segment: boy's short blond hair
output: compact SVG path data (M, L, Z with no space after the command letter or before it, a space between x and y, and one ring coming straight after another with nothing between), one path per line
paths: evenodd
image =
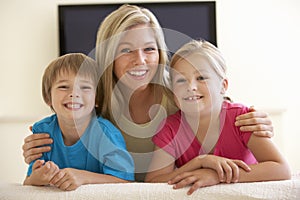
M77 75L83 76L87 76L91 78L95 86L95 88L97 88L99 77L99 70L96 61L89 57L81 53L71 53L59 57L51 62L47 67L44 72L42 80L42 95L44 100L47 105L51 102L51 91L53 84L56 80L59 74L64 73L73 73ZM96 94L96 98L97 100L97 96Z

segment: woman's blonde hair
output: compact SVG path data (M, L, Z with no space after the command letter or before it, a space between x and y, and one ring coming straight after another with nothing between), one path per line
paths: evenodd
M71 53L59 57L51 62L47 67L44 72L42 79L42 95L45 102L47 104L51 103L51 91L53 84L57 79L58 76L63 73L73 73L77 75L90 77L93 82L96 88L98 84L99 80L99 69L95 60L81 53ZM96 94L96 98L95 101L98 101L98 97Z
M159 55L159 67L155 78L158 83L163 84L164 75L165 71L165 67L168 63L168 55L163 33L162 29L154 14L147 9L133 5L124 4L105 18L98 30L97 37L95 58L101 70L101 75L99 85L101 83L102 87L100 102L100 106L97 110L97 114L101 115L116 124L113 115L112 110L121 107L120 102L122 102L122 96L117 87L117 80L113 73L114 60L116 56L116 50L118 46L121 34L137 25L144 24L148 25L153 30L158 47ZM154 90L157 91L162 87L158 84L154 84Z

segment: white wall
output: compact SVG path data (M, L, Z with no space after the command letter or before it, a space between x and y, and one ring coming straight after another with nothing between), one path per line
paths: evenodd
M298 142L300 138L300 128L297 124L298 120L300 94L296 89L298 76L297 71L299 67L298 55L300 42L300 0L250 0L246 1L234 0L217 0L217 35L218 45L226 58L229 69L229 95L236 101L245 103L270 112L276 129L274 140L280 147L294 170L300 170L300 160L297 153L300 149ZM58 30L57 5L69 3L84 3L88 1L62 0L25 0L0 0L0 58L1 62L0 69L0 90L1 94L0 103L0 156L1 162L0 181L22 182L27 168L23 160L21 147L25 136L31 133L26 129L31 123L50 113L48 107L43 103L40 90L41 76L45 66L53 59L58 56ZM88 3L103 2L109 1L90 1Z

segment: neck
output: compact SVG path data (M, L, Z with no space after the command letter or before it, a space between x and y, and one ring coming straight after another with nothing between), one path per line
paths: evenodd
M195 114L185 115L185 117L187 121L192 129L198 140L201 144L203 150L207 153L213 153L215 145L218 140L220 133L220 110L216 111L212 111L208 113L204 114L199 113Z
M60 127L62 134L64 142L66 146L70 146L76 143L84 133L89 124L91 120L91 117L89 117L85 119L81 119L77 120L75 119L69 120L65 120L58 118L59 127Z
M160 92L156 92L154 91L154 87L152 84L148 84L147 87L141 88L138 89L129 95L128 96L124 95L126 99L127 104L123 107L124 109L123 111L126 117L135 123L139 124L143 124L148 122L152 120L151 119L155 117L159 109L159 106L155 106L153 105L160 104L161 104L162 97L162 93Z

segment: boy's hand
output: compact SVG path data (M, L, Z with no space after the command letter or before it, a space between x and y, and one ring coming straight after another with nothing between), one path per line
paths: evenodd
M47 185L49 184L51 179L59 172L59 169L57 165L51 161L49 161L44 164L45 161L43 160L37 160L33 165L32 169L32 173L30 176L30 180L31 178L32 185Z
M50 182L53 185L57 187L62 190L66 190L68 191L77 189L80 186L84 184L84 179L83 170L80 170L72 168L63 168L65 169L61 169L53 178Z

